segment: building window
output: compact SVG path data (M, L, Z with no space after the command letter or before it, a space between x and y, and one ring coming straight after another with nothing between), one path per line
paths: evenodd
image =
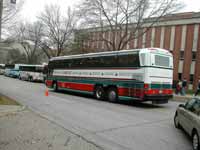
M182 73L179 73L178 75L178 79L181 80L182 80Z
M194 76L195 75L190 75L190 84L193 84Z
M192 60L196 60L196 52L192 52Z
M184 58L184 51L180 51L180 59L183 60Z

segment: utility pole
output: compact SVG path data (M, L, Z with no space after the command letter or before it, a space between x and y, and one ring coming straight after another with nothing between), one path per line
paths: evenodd
M3 8L3 0L0 0L0 40L1 42L2 30L2 22Z
M2 25L3 11L3 6L4 8L3 4L3 0L0 0L0 41L1 43L2 31ZM11 5L12 4L16 4L16 0L10 0Z

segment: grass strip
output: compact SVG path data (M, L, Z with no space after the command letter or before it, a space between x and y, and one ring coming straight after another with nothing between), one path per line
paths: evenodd
M0 105L21 105L19 103L12 99L7 97L8 96L1 95L0 93Z

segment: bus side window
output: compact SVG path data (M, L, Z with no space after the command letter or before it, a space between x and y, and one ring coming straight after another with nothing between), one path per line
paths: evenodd
M99 64L103 67L118 67L118 65L117 56L106 56L102 57L102 61L101 59L102 64Z
M146 65L145 54L143 52L141 55L141 65L144 66Z
M122 67L139 67L140 66L139 59L139 54L130 54L126 55L119 55L118 62L119 60L119 66Z

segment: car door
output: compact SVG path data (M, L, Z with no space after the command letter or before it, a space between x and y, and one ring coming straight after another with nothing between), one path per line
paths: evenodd
M193 127L198 131L198 135L200 135L200 99L197 99L195 105L194 104L193 117ZM192 129L190 129L190 133L192 133Z
M181 124L183 128L184 128L186 132L190 133L190 131L192 127L191 127L194 121L193 120L193 111L192 111L194 108L194 104L195 106L196 100L194 99L191 100L186 103L186 104L184 109L182 109L181 114L181 119L180 117L181 121Z

